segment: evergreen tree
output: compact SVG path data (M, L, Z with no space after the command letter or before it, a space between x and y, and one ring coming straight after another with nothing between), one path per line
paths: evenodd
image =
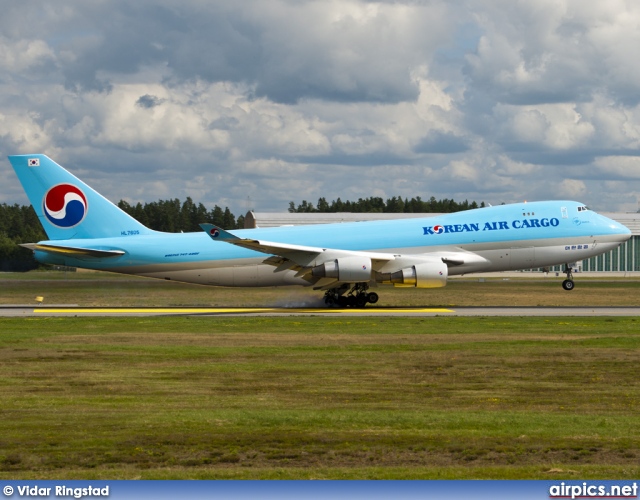
M322 197L318 199L317 206L317 211L319 212L323 212L325 213L330 211L330 207L328 203L324 197Z
M386 207L385 211L391 213L400 213L404 212L404 202L401 197L395 197L395 196L390 199L388 199L386 203Z
M365 212L376 213L384 212L389 213L448 213L477 208L478 204L474 201L470 203L467 199L459 203L452 199L446 198L439 200L432 196L426 203L418 196L410 200L395 196L385 201L380 197L359 198L356 202L343 201L339 198L329 203L324 197L319 198L317 208L305 200L296 206L294 201L289 202L288 212L293 213L326 212L348 212L361 213ZM485 206L483 202L480 206Z
M239 215L241 216L238 216L236 224L236 229L244 229L245 218L243 215Z
M180 214L180 219L179 230L183 232L187 232L196 231L193 227L194 223L192 221L195 214L197 210L197 206L193 202L193 200L188 196L182 204Z
M223 217L223 222L221 226L224 229L234 229L236 226L235 219L233 215L230 211L228 207L225 207L225 209Z
M211 214L211 218L210 223L211 223L217 226L222 227L224 223L224 213L221 208L217 205L216 204Z
M44 240L46 236L35 212L31 206L25 206L0 204L0 271L25 271L37 268L39 264L34 259L32 251L19 246L22 243L29 243Z

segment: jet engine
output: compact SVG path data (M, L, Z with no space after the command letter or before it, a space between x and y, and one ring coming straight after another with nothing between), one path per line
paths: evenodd
M377 281L384 283L392 283L398 286L413 286L419 288L431 288L442 287L447 284L448 272L448 268L446 264L440 261L424 263L416 264L391 273L379 273L376 277Z
M334 278L340 281L354 283L369 282L371 279L372 268L371 263L371 259L367 257L354 256L352 257L346 257L338 258L315 267L312 270L312 276L323 278Z

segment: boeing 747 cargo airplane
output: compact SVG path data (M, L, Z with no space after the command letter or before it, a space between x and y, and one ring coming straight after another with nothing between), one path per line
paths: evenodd
M495 206L426 218L360 222L227 231L210 224L202 224L203 231L194 233L161 233L145 227L45 155L33 154L8 157L48 236L48 240L22 245L33 250L37 260L43 263L106 271L215 286L250 287L301 285L325 291L325 304L361 307L378 301L378 295L368 288L381 284L425 288L445 287L449 275L524 269L565 264L567 277L563 284L564 289L573 290L572 263L607 252L630 238L630 230L574 201L548 201Z

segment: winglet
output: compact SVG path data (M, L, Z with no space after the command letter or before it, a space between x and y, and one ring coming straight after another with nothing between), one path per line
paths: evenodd
M218 241L225 241L229 242L233 240L237 240L241 239L229 232L219 227L212 224L207 223L203 223L199 225L213 240Z

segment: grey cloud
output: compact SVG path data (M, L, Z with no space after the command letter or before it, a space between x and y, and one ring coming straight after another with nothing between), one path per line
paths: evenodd
M346 154L340 153L329 156L321 156L289 157L290 160L296 162L306 162L319 165L329 165L349 167L376 167L388 165L392 165L396 166L403 165L412 165L416 163L415 159L405 157L388 152L377 152L365 154ZM366 172L366 168L362 169ZM361 173L360 175L367 175Z
M54 18L43 34L51 42L59 55L64 52L72 57L57 59L67 88L76 91L110 92L113 75L132 75L145 65L166 64L171 71L170 79L180 81L200 78L212 82L222 81L245 82L255 86L256 94L281 103L294 103L303 98L314 98L345 102L395 102L415 100L419 92L410 74L412 67L430 59L439 41L448 38L445 23L435 23L428 17L432 10L425 10L423 19L401 20L409 25L404 27L386 18L393 6L371 4L381 11L365 21L346 16L341 21L334 21L324 11L337 8L331 3L324 8L315 3L298 5L275 1L232 4L224 2L205 3L191 2L157 4L142 0L138 2L113 1L106 4L75 4L66 18ZM55 33L56 28L65 30L64 36Z
M136 105L146 109L149 109L161 105L165 100L153 95L145 94L136 101Z
M225 116L212 121L209 125L209 129L229 130L234 129L238 127L240 123L238 119L234 117Z
M414 151L418 153L449 154L461 153L469 149L469 142L466 138L457 136L451 133L439 131L431 131L421 139L419 143L415 146Z
M632 7L594 2L575 2L566 0L548 4L546 9L535 3L468 4L477 13L484 33L475 49L467 54L464 69L470 80L470 92L482 92L490 99L518 105L567 102L589 102L596 92L605 92L612 98L628 104L638 102L640 62L630 56L629 48L638 45L640 38L633 24L622 20L638 15Z
M513 147L509 152L509 156L516 161L538 165L557 166L570 166L579 165L583 166L591 163L597 155L594 151L542 151L538 150L520 151Z

